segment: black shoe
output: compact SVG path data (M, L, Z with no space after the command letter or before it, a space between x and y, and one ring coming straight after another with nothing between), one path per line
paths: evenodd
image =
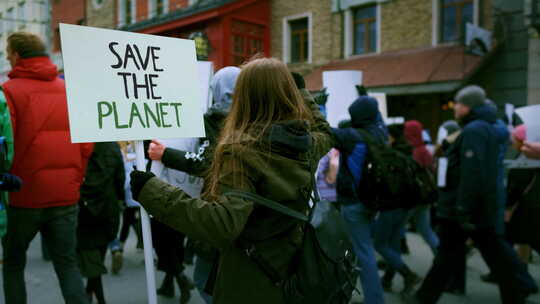
M481 280L486 283L497 284L497 281L495 277L492 273L489 273L481 276Z
M181 291L180 304L187 304L189 301L191 297L191 292L195 287L193 282L183 274L182 274L177 277L177 283Z
M157 294L168 298L173 298L175 295L175 290L174 283L172 279L172 278L167 275L164 279L160 288L157 289Z
M414 289L422 280L417 274L408 269L405 271L401 272L402 277L403 275L404 283L404 287L401 293L403 295L413 294L412 293Z
M393 279L395 275L395 271L392 269L387 269L381 279L381 283L384 291L387 292L392 292Z

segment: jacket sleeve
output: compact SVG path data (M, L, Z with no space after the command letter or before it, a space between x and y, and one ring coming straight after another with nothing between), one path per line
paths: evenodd
M4 96L6 97L6 101L9 109L11 120L11 126L13 134L14 137L16 133L16 116L17 110L12 98L8 92L4 90Z
M462 132L462 143L459 151L460 155L459 181L457 202L456 209L458 215L470 215L475 205L479 200L478 196L485 192L479 187L479 185L484 185L487 179L483 171L487 153L491 153L486 149L488 137L484 134L480 128L468 128Z
M314 143L314 161L318 162L322 157L328 153L330 149L334 146L334 140L332 132L329 124L321 113L318 106L309 92L305 89L301 89L300 91L304 100L308 106L312 114L315 123L311 127L311 131Z
M192 176L203 177L210 165L210 159L213 157L209 151L209 141L205 141L199 148L198 152L194 153L170 148L166 148L161 160L165 167L184 172Z
M160 221L192 238L207 242L218 248L228 247L241 233L253 209L253 203L241 199L222 196L216 201L209 201L198 198L192 198L183 191L154 177L147 182L143 188L139 197L139 201L147 211ZM231 165L231 156L225 155L220 180L220 186L229 188L233 186L231 181L236 181L244 186L234 189L249 192L255 193L254 185L256 182L254 178L256 172L244 163L242 172Z
M123 158L120 150L118 149L116 154L115 152L116 158L116 167L115 165L116 170L114 179L115 187L117 198L117 200L121 201L125 201L126 199L125 186L126 179L126 175L123 160Z

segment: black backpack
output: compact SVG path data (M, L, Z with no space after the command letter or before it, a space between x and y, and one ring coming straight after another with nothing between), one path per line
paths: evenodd
M243 244L241 245L248 255L258 266L283 292L286 303L295 304L348 304L352 298L352 294L355 289L358 274L357 261L342 217L336 207L327 201L319 199L318 195L315 190L314 204L309 216L296 211L276 202L264 198L255 194L237 191L231 191L224 194L228 196L234 196L246 199L303 222L304 228L304 239L301 247L291 263L290 276L282 279L263 258L259 255L256 247Z
M376 141L367 131L358 129L357 130L361 135L367 147L367 156L362 165L362 172L360 181L353 186L357 197L366 207L376 211L384 211L402 208L412 208L420 202L414 198L418 195L418 190L422 187L418 182L419 165L410 157L394 149L382 142ZM358 157L355 154L356 148L347 160L347 166L354 177L357 173L359 164L354 160Z

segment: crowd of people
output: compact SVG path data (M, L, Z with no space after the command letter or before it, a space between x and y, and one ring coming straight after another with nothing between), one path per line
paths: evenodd
M443 293L466 294L466 264L469 251L476 246L491 272L482 279L498 284L502 303L523 304L529 295L539 292L537 285L527 269L532 249L540 253L540 238L534 228L540 215L540 169L529 168L505 170L503 160L520 154L540 159L540 144L527 141L527 126L500 115L481 87L473 85L464 87L455 96L455 121L444 122L433 150L426 144L424 126L416 119L386 126L376 99L364 94L349 106L350 117L332 129L325 117L324 103L318 103L306 89L302 76L292 72L278 59L256 58L240 67L227 67L217 71L212 80L213 103L204 116L206 137L199 140L197 152L177 150L155 139L146 143L148 165L159 160L165 167L204 179L200 195L193 195L141 168L133 169L135 155L133 142L74 144L70 141L65 86L39 37L18 31L8 37L7 55L12 69L0 95L0 160L1 172L0 231L2 237L4 298L6 304L27 303L24 273L28 247L38 232L52 262L66 303L107 303L101 277L108 272L104 259L110 251L113 274L121 271L124 245L132 228L139 248L143 246L138 212L141 205L152 215L152 232L158 269L166 274L157 292L160 296L175 297L175 282L180 290L180 303L188 303L195 286L206 303L288 303L282 282L292 275L306 232L302 222L254 203L248 198L230 195L231 190L254 194L308 216L316 192L341 212L357 262L356 266L365 304L385 304L384 292L392 292L395 274L403 277L403 287L399 292L404 303L437 303ZM402 258L409 251L406 234L410 222L434 254L432 266L424 277ZM183 273L193 251L195 256L193 279ZM339 298L350 300L350 294Z

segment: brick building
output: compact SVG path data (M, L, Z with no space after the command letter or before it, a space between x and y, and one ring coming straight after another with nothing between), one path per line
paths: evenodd
M363 74L363 83L371 92L382 92L387 94L389 116L403 116L407 119L418 119L433 131L443 121L452 117L449 102L457 89L472 81L487 85L489 92L501 103L508 102L522 104L521 99L511 98L495 85L488 85L489 81L480 76L495 63L509 42L501 36L500 24L504 29L507 25L496 7L498 0L354 0L296 1L274 0L272 4L272 55L281 58L289 64L290 68L305 74L309 90L322 90L322 72L332 70L361 70ZM464 43L467 22L492 33L492 45L479 55L473 55Z
M86 25L95 27L106 28L116 28L117 24L117 0L86 0Z
M255 54L259 53L270 55L270 9L269 0L201 0L197 1L177 0L118 0L118 27L123 30L181 38L190 38L197 37L196 41L198 56L202 59L213 61L216 70L224 66L241 64Z

